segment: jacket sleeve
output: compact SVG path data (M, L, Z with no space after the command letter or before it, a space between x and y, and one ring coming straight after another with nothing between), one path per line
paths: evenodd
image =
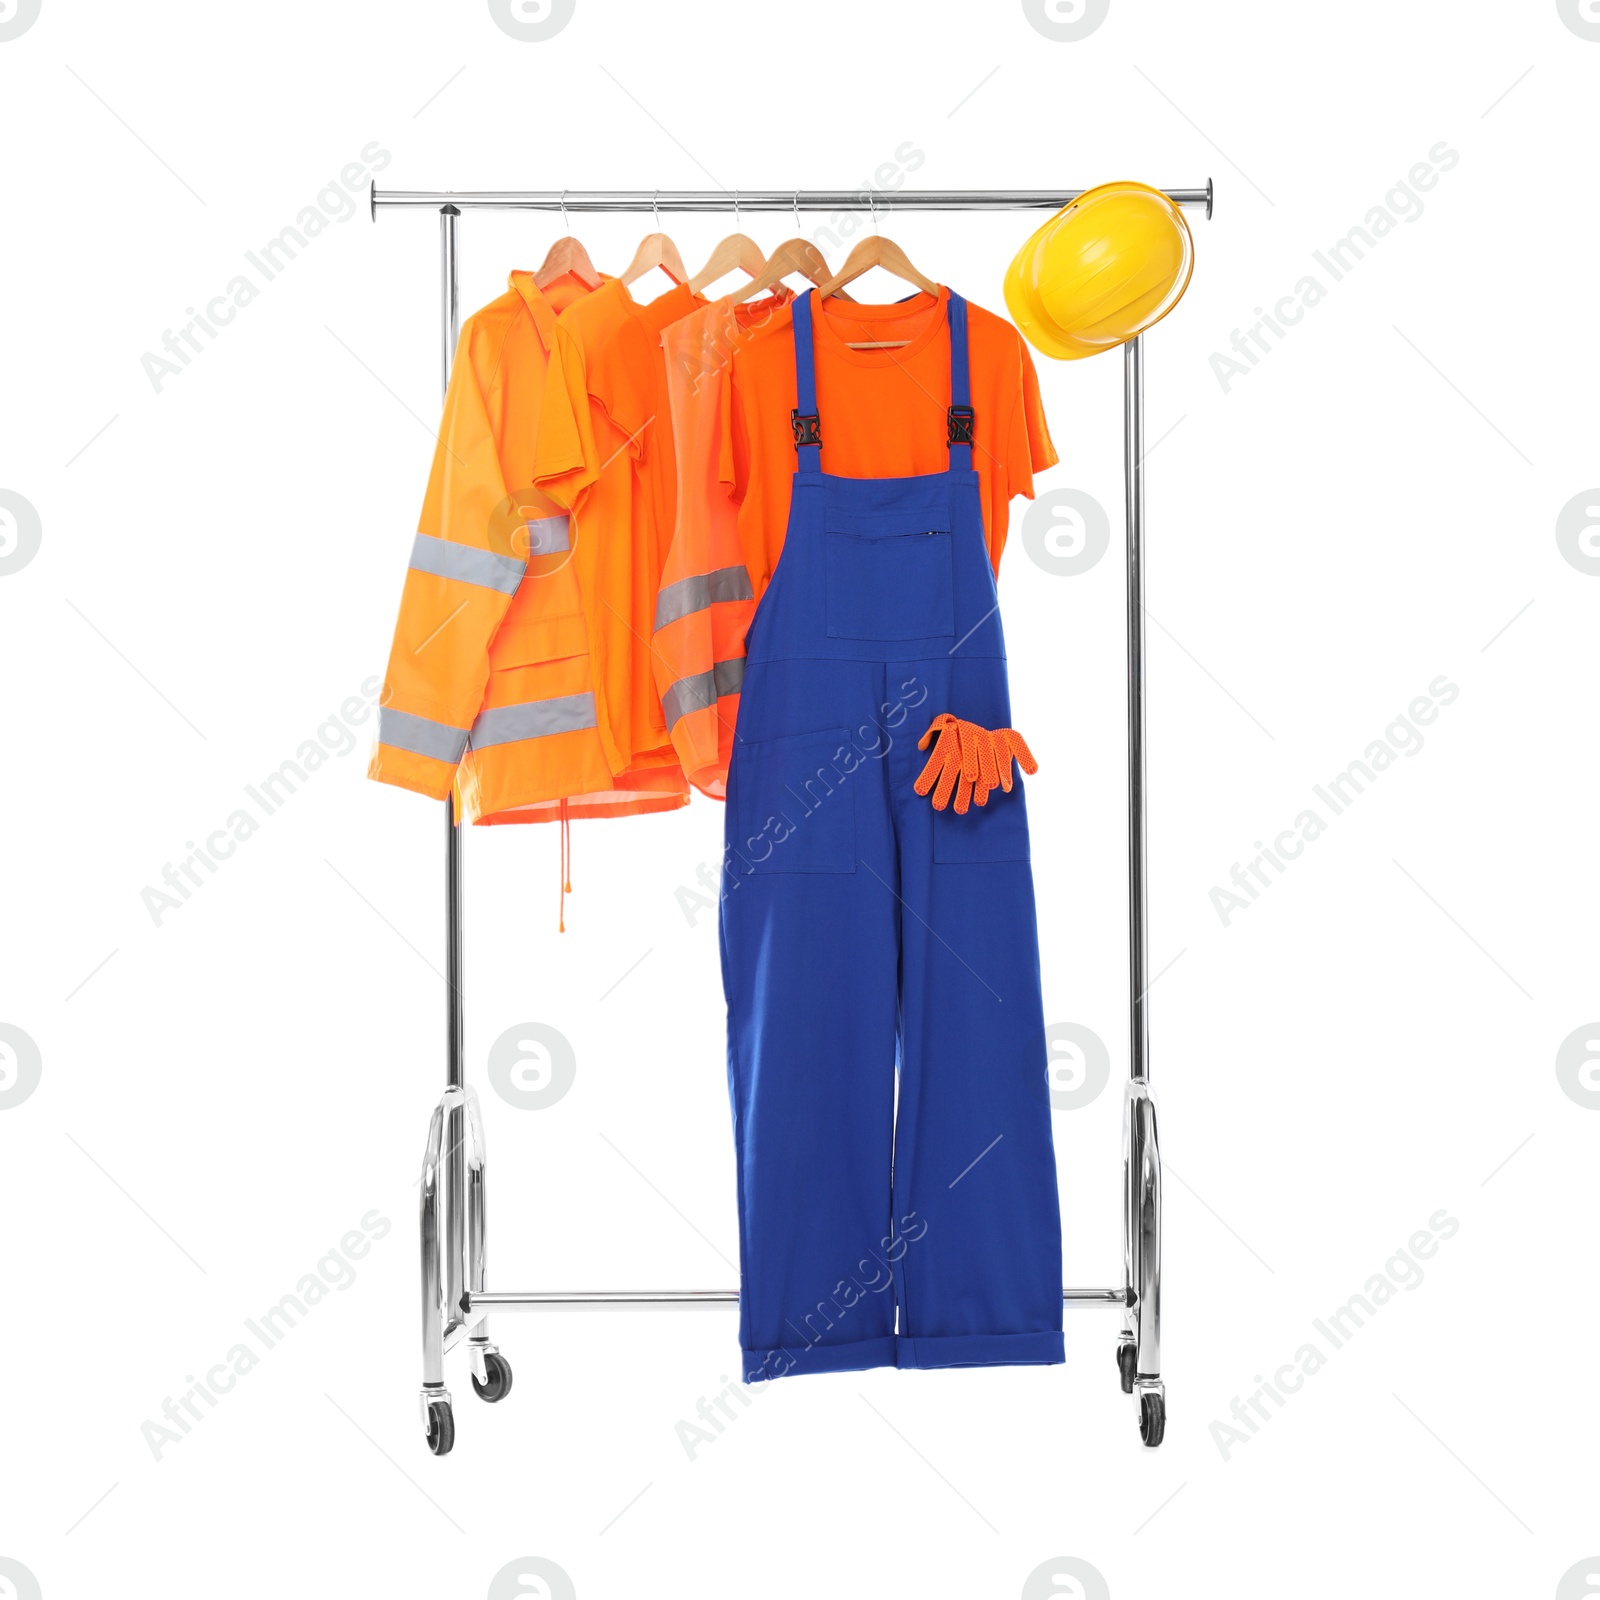
M488 339L470 320L457 352L418 532L413 544L380 705L378 737L367 775L441 800L450 793L475 718L484 701L489 672L489 646L526 572L527 544L506 487L488 399L499 357L498 340Z

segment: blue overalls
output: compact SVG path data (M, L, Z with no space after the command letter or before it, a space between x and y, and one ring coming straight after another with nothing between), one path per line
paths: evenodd
M810 295L794 301L797 469L782 556L752 623L728 783L720 935L729 1021L729 1076L738 1164L743 1372L746 1381L798 1372L1059 1362L1063 1359L1060 1219L1049 1107L1034 897L1022 780L960 816L915 794L920 735L941 711L995 730L1011 722L1003 639L973 460L965 301L948 295L952 398L948 471L904 478L850 480L821 471Z

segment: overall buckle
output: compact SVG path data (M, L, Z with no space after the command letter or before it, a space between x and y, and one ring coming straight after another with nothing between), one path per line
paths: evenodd
M948 409L948 444L953 445L961 444L970 445L974 442L975 411L970 405L951 405Z
M819 413L803 414L796 409L791 412L791 422L796 449L803 446L821 446Z

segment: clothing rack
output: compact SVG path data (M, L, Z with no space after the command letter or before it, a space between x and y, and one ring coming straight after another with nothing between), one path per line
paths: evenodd
M471 1351L473 1389L484 1400L497 1401L511 1390L511 1368L488 1336L487 1312L494 1310L633 1309L737 1305L738 1290L630 1291L490 1291L486 1281L485 1151L479 1102L465 1080L462 826L446 800L446 1087L430 1123L419 1196L424 1374L420 1408L430 1450L443 1456L454 1442L454 1408L444 1381L444 1354L465 1338ZM1064 1305L1116 1305L1124 1311L1116 1363L1124 1393L1138 1393L1141 1437L1149 1447L1160 1444L1165 1427L1165 1391L1160 1375L1161 1166L1149 1080L1144 607L1144 338L1141 334L1124 346L1125 523L1126 527L1130 1058L1123 1117L1124 1174L1122 1286L1064 1289ZM599 213L729 213L877 211L983 212L1060 210L1084 190L871 190L381 191L373 183L369 209L435 209L440 217L442 370L446 389L459 333L458 244L460 215L469 210ZM1209 178L1204 187L1164 190L1174 203L1212 215L1214 190Z

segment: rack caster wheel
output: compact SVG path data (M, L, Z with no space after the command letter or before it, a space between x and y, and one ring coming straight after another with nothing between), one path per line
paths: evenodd
M454 1441L454 1425L451 1401L447 1398L430 1400L426 1404L427 1442L429 1450L436 1456L445 1456L451 1451Z
M1119 1344L1117 1351L1117 1362L1122 1393L1131 1395L1134 1391L1137 1365L1137 1348L1133 1342L1124 1342Z
M495 1403L503 1399L512 1390L513 1374L509 1363L499 1352L486 1352L483 1358L485 1377L481 1383L475 1371L472 1376L472 1386L479 1398L489 1403Z
M1166 1420L1164 1395L1159 1393L1144 1393L1140 1399L1140 1435L1145 1446L1152 1448L1159 1446L1163 1440Z

